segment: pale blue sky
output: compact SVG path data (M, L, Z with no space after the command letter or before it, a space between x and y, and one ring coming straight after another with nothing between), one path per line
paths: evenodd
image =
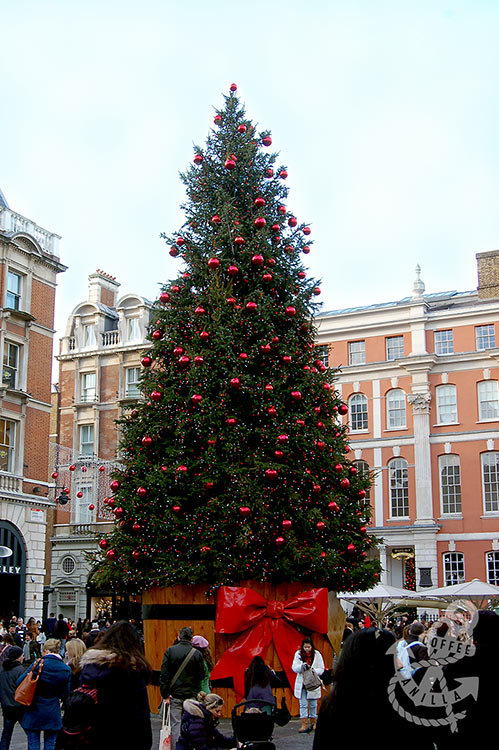
M417 261L428 291L476 287L475 253L499 248L499 52L499 2L495 0L348 0L186 1L68 0L0 0L1 186L12 208L62 236L61 259L70 269L59 278L57 324L60 335L71 308L86 295L87 275L99 267L119 278L122 293L136 291L154 299L159 282L175 275L179 262L171 259L158 233L175 231L182 221L178 207L184 196L178 173L192 161L192 142L203 143L224 90L235 80L250 117L272 133L274 144L289 169L289 208L312 225L315 244L306 260L314 276L322 278L324 310L398 298L410 293Z

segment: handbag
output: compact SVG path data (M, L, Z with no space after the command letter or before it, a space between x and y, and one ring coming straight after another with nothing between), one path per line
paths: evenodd
M278 726L282 727L286 726L292 717L287 705L285 696L283 696L281 700L281 708L276 708L274 718L275 722Z
M43 663L42 659L38 659L32 666L16 689L14 696L16 702L25 706L30 706L34 699L37 685L42 669ZM35 677L34 671L38 664L39 668Z
M312 666L302 673L302 683L304 688L308 691L312 691L316 690L322 686L322 682L319 676Z
M170 704L163 703L163 709L162 724L160 732L159 745L159 750L171 750L171 727Z

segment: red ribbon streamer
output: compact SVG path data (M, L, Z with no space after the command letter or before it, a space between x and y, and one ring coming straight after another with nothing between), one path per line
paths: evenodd
M286 601L268 601L258 593L249 588L224 586L217 591L215 632L228 634L241 633L237 640L221 657L211 674L213 680L232 677L238 701L244 696L244 673L253 658L258 655L265 659L269 646L273 642L282 666L293 689L295 675L291 668L295 652L301 644L303 636L294 626L299 625L317 633L327 633L328 625L328 593L326 588L313 589L302 593Z

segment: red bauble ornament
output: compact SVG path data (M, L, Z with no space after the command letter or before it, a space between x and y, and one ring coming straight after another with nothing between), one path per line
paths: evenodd
M265 475L268 480L271 481L275 481L278 475L276 470L274 469L270 469L270 468L265 471Z
M284 249L288 254L292 254L293 250L294 250L293 246L289 245L286 245Z
M358 496L360 499L364 499L366 496L366 491L362 489L358 492Z
M178 505L174 505L172 508L172 511L176 513L179 513L181 509L182 508Z
M210 490L213 489L214 485L214 482L212 481L206 481L204 485L204 486L206 490Z
M80 491L78 491L76 496L79 498L82 498L83 497L83 493Z
M209 546L202 546L200 550L202 553L206 553L212 550L211 549Z
M102 549L106 549L109 545L109 544L108 540L104 539L101 539L99 542L99 547Z
M235 389L239 389L241 386L241 382L239 378L237 377L235 377L230 380L230 384L231 388Z
M136 532L140 531L141 527L139 523L137 522L135 522L132 527L132 529L135 533Z
M315 287L313 290L313 294L316 296L319 296L321 293L321 289L319 287Z
M132 553L132 558L135 560L139 559L141 554L140 550L134 550Z
M194 357L193 361L195 365L200 365L204 363L204 359L202 356L198 355Z
M355 466L351 466L349 470L351 475L355 476L357 473L357 468Z
M230 90L231 92L235 92L237 89L237 85L234 83L233 82L230 86Z
M247 517L250 513L250 508L246 506L242 506L239 508L239 512L242 517Z
M144 447L146 447L150 446L153 442L152 438L149 436L144 436L141 441L141 442Z
M337 463L334 468L337 473L341 473L343 470L343 466L341 463Z
M147 367L151 366L152 362L152 360L149 356L145 356L141 359L141 363L143 367Z
M119 488L120 484L117 480L113 480L110 484L110 489L114 492Z
M272 281L273 277L273 275L268 272L263 274L262 279L263 281L268 282Z
M293 306L288 306L285 311L286 312L286 316L290 318L294 317L296 314L296 308Z
M277 442L280 444L286 444L289 440L289 438L287 434L282 434L277 437Z
M117 554L114 549L111 549L107 551L106 556L109 560L113 560L116 558Z
M290 364L292 360L292 358L288 355L286 355L282 357L282 360L284 364Z
M319 440L320 441L316 441L315 444L318 449L321 450L325 449L326 446L324 442Z
M305 246L302 248L302 252L305 254L309 254L310 252L310 248L309 246Z
M254 204L257 208L261 208L265 205L265 201L263 197L257 197L254 202Z
M311 234L311 230L310 227L306 226L308 227L304 227L303 230L302 229L304 235L309 236Z
M218 125L221 125L222 121L222 116L218 114L214 116L214 123Z
M285 170L281 170L279 173L279 175L281 178L282 179L286 179L288 176L288 172Z
M151 336L154 340L158 340L161 338L162 334L163 333L159 330L155 330L151 335Z
M246 243L243 237L242 236L238 236L234 238L234 244L239 247Z
M262 141L263 145L268 147L269 146L272 144L272 140L270 136L267 136L262 139Z
M59 477L57 476L59 476L57 471L54 471L51 475L52 478L55 479Z
M180 291L180 287L177 285L175 285L171 287L171 291L175 293L181 292Z
M209 332L205 331L201 331L199 335L201 339L201 340L206 341L208 340L210 335Z
M321 486L318 484L314 484L312 488L312 491L317 494L318 492L319 494L321 490Z
M285 539L281 536L280 536L276 538L275 541L276 546L280 547L285 543Z
M193 162L197 165L201 164L203 161L203 156L199 153L195 155L193 159Z
M206 310L201 306L197 306L194 311L195 314L199 316L201 316L205 314L206 312Z
M176 472L181 473L186 473L188 470L187 466L183 465L181 465L177 467Z
M348 406L345 404L340 404L338 408L338 413L342 415L346 415L348 412Z
M367 528L365 526L361 526L359 529L360 533L365 534L367 533Z
M356 550L356 546L352 543L350 543L347 548L347 551L350 553L354 553Z
M335 512L339 510L339 507L336 502L332 501L328 503L328 508L333 511Z
M253 313L257 311L257 307L258 307L256 303L251 301L246 303L245 308L247 311Z
M189 365L190 361L190 357L188 355L184 355L180 357L178 361L178 365L183 368L187 367Z
M156 390L150 394L151 401L152 400L156 402L160 401L162 397L162 393Z
M278 209L278 213L282 215L284 215L286 212L286 207L283 205L279 205Z
M273 418L273 417L277 416L277 412L275 408L275 407L272 406L267 409L267 414L268 412L269 416Z
M274 172L272 168L268 168L265 173L265 176L268 178L272 178L274 174Z
M199 394L194 394L191 398L193 405L198 405L202 400L202 396Z
M99 466L99 472L104 472L106 467L104 465L100 465L102 466Z
M220 224L221 222L221 217L217 214L215 214L211 219L211 223L215 224Z
M275 450L274 452L274 456L279 460L283 458L284 454L283 452L279 450Z
M209 259L207 263L209 268L212 269L216 269L220 266L220 262L218 258L213 257Z
M224 162L224 166L227 170L231 171L235 168L236 164L236 163L233 158L229 158Z
M238 274L240 272L239 271L238 267L232 264L228 267L227 272L230 276L234 276Z
M264 261L264 257L260 254L256 254L252 256L251 261L253 265L259 266L263 265Z
M233 426L237 424L237 420L236 419L231 417L232 418L228 418L225 420L227 425L229 426Z
M280 226L278 224L274 224L271 226L271 230L274 232L279 232L280 230Z
M182 237L178 237L176 241L177 245L180 247L184 245L185 243L184 239Z
M147 489L143 487L139 487L136 492L136 494L139 496L137 497L144 498L147 494Z
M76 466L73 464L69 466L69 471L74 471L76 470Z
M260 348L261 352L265 354L269 353L271 351L271 347L270 344L263 344L265 345L261 345Z
M211 438L207 440L208 444L208 445L213 446L216 444L216 439L212 438Z
M288 220L288 226L291 227L296 227L297 223L297 219L295 217L291 216Z
M320 531L322 531L325 527L325 523L322 521L320 521L316 523L316 528Z
M226 303L230 305L230 306L234 306L236 303L236 302L235 298L231 297L229 297L226 299Z
M256 217L254 221L254 226L258 229L263 229L266 225L266 220L262 217Z
M298 271L298 277L302 280L306 278L306 273L304 271L300 271L299 273Z
M291 394L292 399L297 401L300 400L301 400L302 396L301 392L299 391L292 391Z
M240 124L237 129L239 133L245 133L246 131L246 127L244 124Z
M179 251L177 247L176 246L172 246L169 251L170 256L173 257L177 257L179 253Z
M343 478L340 483L342 488L345 489L349 488L350 486L350 482L348 478Z
M274 267L276 264L276 262L274 258L269 258L267 262L267 266L272 267Z
M265 386L265 390L268 391L273 391L273 386L270 384L266 384Z
M248 358L248 354L244 352L242 352L239 354L239 358L243 360L249 359Z
M165 303L169 301L170 299L170 295L167 293L166 292L162 292L159 297L159 301L162 303Z
M292 521L288 519L284 519L282 522L282 528L285 530L289 530L292 526Z

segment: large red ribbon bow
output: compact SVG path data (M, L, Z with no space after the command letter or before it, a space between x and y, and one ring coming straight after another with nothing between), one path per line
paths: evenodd
M215 631L219 633L242 633L235 642L221 657L211 674L213 680L232 677L238 700L244 696L244 673L253 658L258 655L265 659L269 646L273 643L282 666L293 689L295 676L291 668L295 652L301 644L303 636L294 626L300 625L313 632L326 633L328 629L328 593L326 588L313 589L302 593L284 602L268 601L258 593L249 588L224 586L217 591Z

